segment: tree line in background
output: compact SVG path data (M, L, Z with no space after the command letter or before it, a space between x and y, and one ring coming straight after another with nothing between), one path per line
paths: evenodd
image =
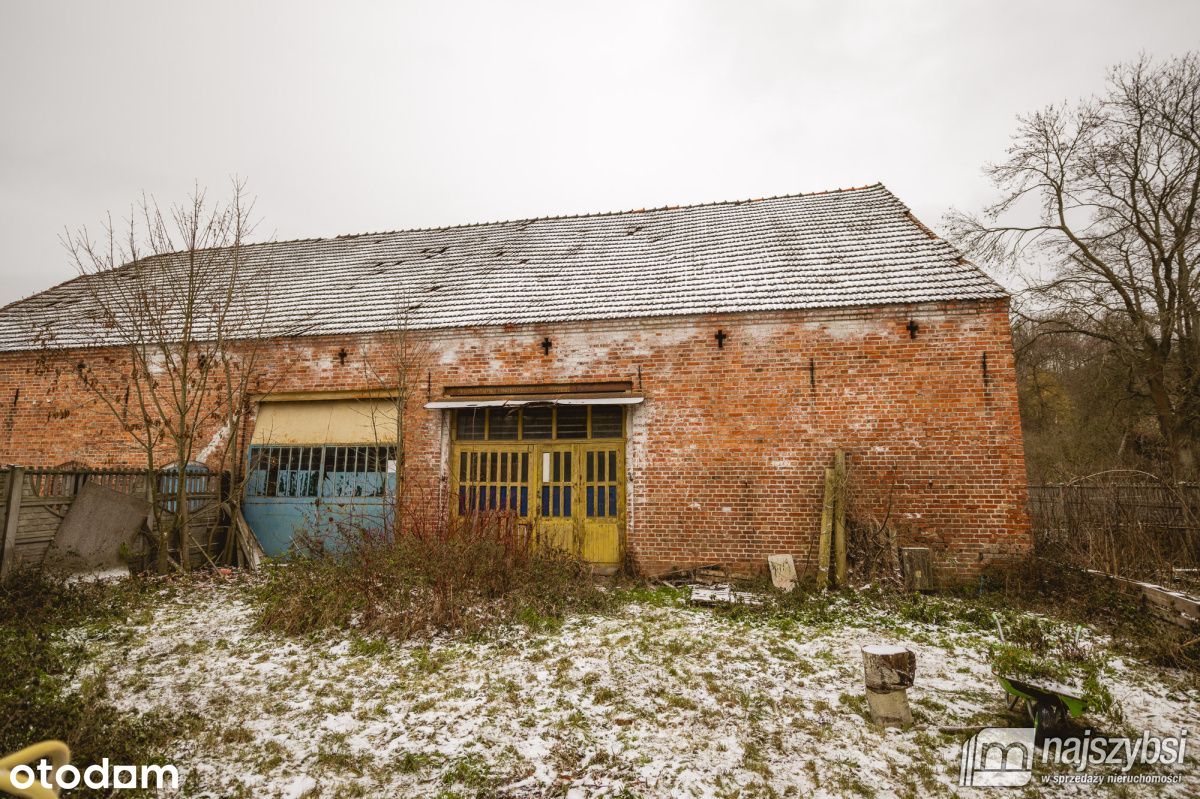
M1020 274L1026 286L1014 299L1014 335L1029 474L1032 482L1060 481L1108 469L1134 467L1174 481L1196 481L1200 469L1200 263L1200 54L1191 53L1159 62L1146 58L1111 69L1105 93L1072 105L1060 104L1020 118L1005 160L985 168L1000 197L980 214L952 213L948 219L952 237L979 262L1007 267Z

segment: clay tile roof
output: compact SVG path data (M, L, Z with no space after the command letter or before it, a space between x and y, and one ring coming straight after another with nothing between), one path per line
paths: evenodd
M370 331L395 327L399 307L411 328L441 328L597 319L611 319L1003 298L1004 290L913 217L906 206L881 184L846 190L613 213L556 217L257 244L245 248L240 311L263 319L264 332L301 330L310 335ZM91 293L82 282L95 276L71 281L0 309L0 350L30 349L47 337L60 346L98 343L104 336L88 306Z

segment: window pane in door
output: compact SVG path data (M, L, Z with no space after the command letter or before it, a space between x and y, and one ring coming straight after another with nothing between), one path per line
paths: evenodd
M516 440L518 436L518 430L519 410L515 408L490 408L489 413L489 429L488 436L490 440Z
M587 407L576 405L560 405L557 409L557 424L556 437L560 439L579 439L586 438L587 432Z
M480 440L484 439L486 413L485 409L461 409L456 412L456 435L459 440Z
M553 409L548 406L543 407L526 407L523 411L523 438L528 439L550 439L552 435L552 415Z
M597 405L591 407L592 419L592 438L620 438L623 434L623 406L617 405Z

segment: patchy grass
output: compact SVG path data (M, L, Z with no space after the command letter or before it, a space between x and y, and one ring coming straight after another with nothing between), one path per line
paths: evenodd
M1159 665L1187 670L1200 676L1200 638L1191 631L1149 621L1145 611L1129 595L1117 590L1113 584L1068 567L1059 566L1038 557L1010 568L992 573L988 578L989 596L998 596L1020 609L1034 611L1042 610L1062 620L1092 627L1113 639L1115 649L1125 655Z
M105 758L119 764L165 763L167 750L176 737L186 732L190 720L174 707L156 707L144 713L116 708L109 700L105 680L82 675L98 641L127 639L128 631L122 626L135 619L147 620L154 587L141 581L59 583L28 571L17 574L0 587L0 712L0 753L9 753L46 739L64 740L72 750L72 763L81 769ZM93 791L82 786L71 794L79 797L107 795L107 791ZM84 639L94 642L91 648L83 644Z
M602 614L564 610L554 625L507 624L483 636L392 637L324 627L301 637L260 628L257 586L197 584L164 603L116 643L101 636L89 677L105 681L118 708L188 706L206 721L190 740L175 743L174 762L187 767L189 787L228 796L296 797L387 796L524 796L557 795L765 797L813 795L881 797L954 796L962 735L939 733L939 726L1023 724L1010 715L991 672L995 639L991 612L1001 612L1009 638L1020 645L1052 644L1074 625L991 605L990 598L902 597L875 592L776 597L760 610L690 608L677 590L629 586L613 589ZM1200 694L1181 672L1116 657L1106 662L1105 679L1132 729L1168 733L1189 723ZM905 643L917 653L917 684L910 692L916 723L911 729L883 731L870 724L863 696L860 645L883 641ZM1189 762L1185 784L1166 790L1194 796L1198 774ZM1163 796L1161 786L1134 786L1115 795ZM1108 651L1112 642L1088 628L1085 639Z
M1087 720L1111 734L1172 733L1193 723L1200 687L1186 660L1165 656L1147 640L1163 631L1148 625L1124 635L1134 617L1090 597L1064 598L1024 583L963 595L903 595L880 590L765 592L762 606L692 608L684 591L631 583L599 588L569 559L543 561L520 554L516 570L498 579L481 567L461 579L449 565L422 567L415 552L374 546L347 558L323 556L270 568L246 581L53 585L25 576L0 591L0 672L13 680L0 684L0 741L10 750L44 737L67 737L80 764L106 757L115 762L172 762L186 774L185 797L207 790L228 797L515 796L554 795L765 797L810 795L901 797L954 796L961 735L941 733L942 725L1021 726L1027 721L1008 712L992 670L1081 682L1093 709ZM917 683L910 693L916 724L907 730L873 728L863 696L861 644L901 642L917 653ZM1187 761L1183 785L1097 788L1120 796L1196 795L1200 777ZM482 561L494 570L514 554L501 547ZM463 542L457 553L478 552L477 543ZM419 608L420 599L444 603L434 610ZM1000 618L1007 642L999 643L995 619Z

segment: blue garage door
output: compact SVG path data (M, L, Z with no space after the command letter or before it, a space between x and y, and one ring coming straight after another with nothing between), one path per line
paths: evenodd
M335 547L346 537L383 529L388 518L395 487L395 446L324 444L320 445L254 446L250 448L250 470L243 507L244 515L268 556L286 555L295 546L322 545Z

